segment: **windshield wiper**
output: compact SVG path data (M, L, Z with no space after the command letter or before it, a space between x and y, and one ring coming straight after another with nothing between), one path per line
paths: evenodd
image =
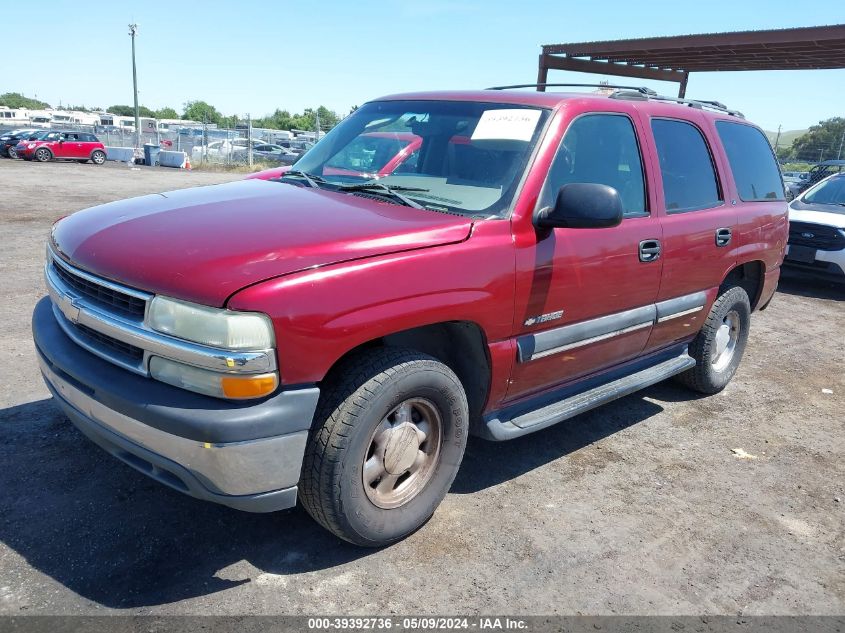
M427 188L410 187L398 185L388 185L381 183L371 183L349 184L338 187L339 191L366 191L375 195L382 195L398 201L407 206L420 209L425 209L425 206L400 193L401 192L428 192Z
M328 181L319 176L298 170L289 170L281 175L278 180L281 180L287 177L297 177L301 178L307 182L309 187L318 188L322 185L327 183Z

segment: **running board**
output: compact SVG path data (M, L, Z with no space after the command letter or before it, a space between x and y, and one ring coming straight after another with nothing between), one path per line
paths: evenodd
M655 384L695 366L695 361L685 350L682 354L610 381L597 384L584 390L532 409L526 409L526 405L510 407L491 414L485 418L481 435L487 439L495 441L508 440L543 429L587 411Z

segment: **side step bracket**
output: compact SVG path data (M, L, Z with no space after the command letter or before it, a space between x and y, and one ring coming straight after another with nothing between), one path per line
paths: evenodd
M543 429L587 411L655 384L695 366L695 361L685 350L682 354L614 379L590 386L586 385L582 391L575 392L550 402L546 399L538 408L526 409L525 405L516 405L492 413L485 417L481 435L487 439L497 441L508 440Z

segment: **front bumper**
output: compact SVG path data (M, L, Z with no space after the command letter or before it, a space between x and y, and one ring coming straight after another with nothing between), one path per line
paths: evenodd
M170 487L195 497L250 512L268 512L291 507L296 504L297 488L307 438L320 390L313 386L282 391L255 403L229 402L185 391L123 370L81 348L65 334L55 319L50 298L43 298L33 313L33 334L42 374L57 403L73 423L91 440L132 467Z
M813 263L798 262L789 258L789 246L788 244L785 259L783 263L785 269L789 271L800 275L838 282L845 282L845 250L827 251L817 249Z

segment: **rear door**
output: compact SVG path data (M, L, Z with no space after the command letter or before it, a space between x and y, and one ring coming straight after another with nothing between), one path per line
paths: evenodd
M718 160L705 134L706 121L698 112L690 112L687 118L649 117L649 123L660 190L658 203L662 216L663 244L663 277L657 300L657 320L647 349L655 349L688 337L698 331L718 287L737 260L736 235L737 211L735 205L726 202L726 184L722 175L726 167Z
M551 205L562 185L575 182L607 184L618 190L626 214L621 224L613 228L536 230L530 227L529 247L517 249L517 297L527 297L524 306L519 298L514 326L517 337L518 356L507 397L509 401L598 371L640 355L652 329L655 301L659 288L663 259L647 246L660 247L661 230L647 186L640 147L641 125L625 112L585 112L570 122L557 151L538 202L537 209Z
M80 133L80 158L90 158L92 152L99 147L99 142L93 134L87 133Z

